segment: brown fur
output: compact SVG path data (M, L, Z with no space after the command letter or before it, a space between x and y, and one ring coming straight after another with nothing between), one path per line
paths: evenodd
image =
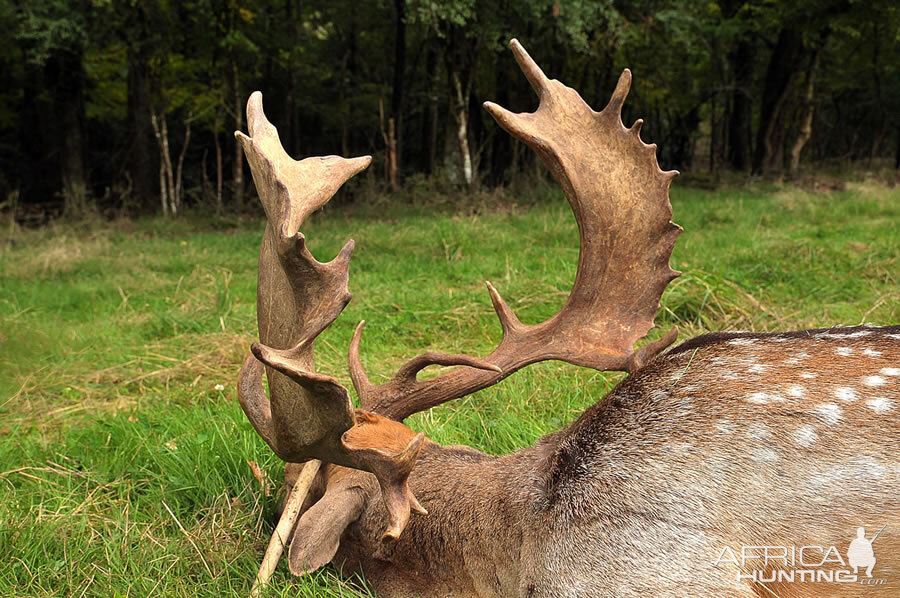
M671 350L628 378L566 429L543 438L533 447L499 458L464 447L442 447L427 440L408 482L429 515L413 517L397 542L380 541L387 516L372 475L333 468L323 502L352 485L368 497L360 515L344 532L332 563L348 572L359 569L381 596L584 597L691 596L777 597L826 596L897 596L900 586L900 376L883 374L900 366L900 327L880 328L860 327L778 334L725 333L695 338ZM885 525L873 547L878 560L873 575L885 585L738 582L734 564L712 565L726 545L739 553L742 545L836 547L843 558L858 526L865 526L868 538Z

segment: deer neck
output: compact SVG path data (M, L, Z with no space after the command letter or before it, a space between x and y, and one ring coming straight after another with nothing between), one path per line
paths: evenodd
M521 583L522 567L534 545L532 531L541 525L541 514L534 508L539 502L546 464L554 449L557 435L553 434L539 440L537 444L508 455L492 456L464 446L442 446L429 441L423 446L417 465L409 479L410 485L429 515L412 517L403 535L392 545L373 546L366 538L371 530L379 530L382 524L371 511L349 531L350 537L342 541L338 561L346 569L364 569L366 580L383 596L441 596L452 595L502 596L515 595Z

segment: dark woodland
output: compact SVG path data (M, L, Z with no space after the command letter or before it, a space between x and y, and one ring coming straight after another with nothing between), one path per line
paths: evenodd
M32 2L0 1L0 206L25 219L94 210L109 215L176 214L195 205L219 211L254 205L249 171L232 132L245 129L244 106L251 91L263 91L266 110L292 156L372 154L375 162L357 184L389 190L425 188L431 183L465 190L503 186L518 178L542 176L532 154L496 128L480 105L487 99L521 112L535 108L534 96L506 51L508 40L517 36L551 76L575 88L599 111L625 66L635 73L624 122L643 117L643 139L658 143L661 167L697 173L784 177L806 168L833 169L851 166L895 168L900 164L900 44L900 10L894 1L811 0L807 2L658 0L588 2L571 0L380 0L363 2L306 0L267 2L236 0L47 0Z

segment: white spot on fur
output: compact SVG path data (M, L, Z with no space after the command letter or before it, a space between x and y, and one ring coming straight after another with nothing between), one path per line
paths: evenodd
M885 384L886 380L883 376L869 376L863 379L865 385L874 387L881 386Z
M867 485L875 479L884 477L887 470L883 464L871 457L856 457L848 461L829 468L811 477L810 481L812 486L833 485L846 489L848 484Z
M734 433L735 427L733 421L726 419L721 419L715 423L715 427L720 434L727 435Z
M872 331L868 330L861 330L851 333L847 333L843 335L846 338L857 338L866 336L872 334Z
M732 345L741 346L745 346L755 344L758 340L755 338L748 338L738 337L740 338L735 338L728 341L728 344Z
M802 447L807 448L813 445L818 440L818 436L813 425L804 425L796 430L794 436L797 443Z
M825 423L829 425L834 425L838 423L842 415L842 411L838 405L833 403L827 403L817 406L814 410Z
M752 460L761 463L771 463L777 461L779 457L775 450L767 447L757 447L752 450L751 455Z
M799 363L800 359L796 357L795 357L784 360L784 364L789 365L795 365Z
M694 412L692 403L693 397L675 397L673 401L670 404L670 408L669 413L674 417L681 417L688 416Z
M878 356L882 355L882 352L867 348L863 350L863 354L867 356Z
M866 401L867 407L878 413L885 413L894 409L894 402L891 400L884 397L877 397Z
M757 404L765 404L769 402L767 393L757 392L758 393L753 393L744 398L746 401Z
M654 402L661 402L668 398L669 394L666 390L656 389L651 391L649 395L650 400Z
M670 443L668 445L673 452L682 455L688 455L695 452L695 448L692 444L684 442L680 442L676 443Z
M835 349L836 353L841 356L849 356L853 354L853 349L852 349L848 347L839 347Z
M763 373L769 367L764 364L752 364L748 369L749 372L756 373Z
M802 398L805 393L805 388L802 386L794 384L789 387L787 392L789 396L796 398Z
M866 459L867 463L867 467L871 476L876 478L880 478L884 477L886 469L881 463L876 461L873 459Z
M754 424L749 428L748 433L749 437L756 440L764 440L772 436L769 430L764 424Z
M889 338L897 340L900 340L900 334L887 334L885 335L888 339Z
M800 377L807 379L812 379L817 378L818 374L811 372L804 372L800 374Z
M848 463L847 467L853 469L853 473L860 478L882 478L886 472L886 468L881 462L870 456L859 456L854 458Z
M890 376L896 376L900 375L900 368L882 368L879 373L883 375Z
M839 339L857 338L866 336L872 334L872 331L866 330L861 330L854 332L829 332L821 333L817 336L822 338Z
M837 387L834 393L836 398L842 401L847 402L853 402L859 399L859 397L854 389L849 387Z
M758 405L765 405L766 403L770 403L778 401L784 401L784 397L777 393L759 392L754 392L747 395L746 400L752 403L756 403Z

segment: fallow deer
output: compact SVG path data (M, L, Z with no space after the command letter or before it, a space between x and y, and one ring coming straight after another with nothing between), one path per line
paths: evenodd
M640 141L641 120L625 129L620 114L632 77L624 71L605 109L595 113L574 90L548 78L514 39L513 54L541 102L535 113L515 114L489 102L484 106L503 128L535 150L561 185L578 221L581 246L576 279L567 303L557 315L535 326L521 323L490 282L487 287L502 328L502 341L486 358L426 353L407 362L388 383L373 386L361 367L361 322L350 343L349 367L361 408L354 410L347 390L333 378L313 371L313 342L349 302L348 271L352 241L329 263L315 261L300 230L305 218L326 203L342 183L368 165L370 158L311 158L297 162L285 153L256 92L248 102L249 137L239 133L267 218L259 259L258 322L261 342L253 345L239 377L239 400L254 428L287 465L289 485L315 487L291 536L289 569L298 576L331 562L347 571L360 571L380 596L670 597L900 596L900 327L859 326L784 333L717 333L694 338L664 352L676 339L676 329L636 350L633 345L650 331L663 289L677 274L668 263L680 227L672 223L668 187L676 173L660 171L653 146ZM443 447L404 426L407 416L492 385L525 366L549 358L596 369L627 371L628 377L569 426L512 455L491 456L463 446ZM419 380L416 374L430 364L461 366L435 378ZM847 559L848 544L860 533L856 551L857 572ZM287 516L272 544L283 542L292 522ZM268 398L261 383L264 369L269 381ZM293 513L302 492L295 488Z

